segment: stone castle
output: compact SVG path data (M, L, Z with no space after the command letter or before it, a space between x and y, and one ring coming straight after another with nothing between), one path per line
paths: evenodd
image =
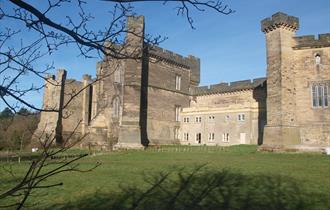
M66 79L66 70L59 70L57 77L49 76L45 86L43 102L43 108L59 107L70 100L69 105L60 113L43 112L36 133L53 133L56 129L61 130L64 136L86 136L81 144L107 149L116 148L141 148L148 145L175 144L208 145L259 144L263 148L318 148L330 145L330 118L329 97L330 75L330 34L320 34L316 40L314 36L294 36L299 27L298 18L281 13L277 13L261 21L261 30L265 33L267 52L267 77L199 87L200 77L200 60L193 56L184 57L159 47L151 47L144 43L144 17L129 17L127 27L133 29L137 33L127 34L126 42L136 49L139 59L111 59L105 56L97 65L96 79L84 74L82 82ZM59 114L63 115L61 122L57 120ZM71 100L72 95L76 96Z

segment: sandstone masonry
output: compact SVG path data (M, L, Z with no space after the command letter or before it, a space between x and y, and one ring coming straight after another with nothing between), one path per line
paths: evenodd
M299 27L299 19L282 13L277 13L261 22L261 29L266 34L267 57L267 78L216 84L210 86L200 87L200 60L192 55L185 57L161 48L148 46L143 40L144 32L144 17L129 17L127 27L135 33L128 33L126 38L127 50L139 59L113 59L107 56L97 64L96 79L84 74L82 81L67 80L65 70L60 70L57 77L52 76L46 81L43 106L57 108L70 101L61 113L45 112L41 114L41 119L36 133L40 135L55 135L60 130L64 137L77 138L86 135L85 139L81 142L81 146L93 146L106 149L119 148L142 148L148 145L171 144L212 145L259 144L265 149L284 148L317 148L330 145L330 120L329 97L330 75L330 34L321 34L317 39L313 36L294 37L294 33ZM57 121L62 114L62 122ZM71 100L72 94L77 95Z

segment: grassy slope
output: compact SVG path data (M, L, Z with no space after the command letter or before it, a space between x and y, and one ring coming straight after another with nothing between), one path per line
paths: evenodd
M225 168L251 175L257 174L276 175L281 175L290 177L301 183L306 190L311 193L321 193L330 195L330 157L318 154L296 154L292 153L286 154L265 153L257 152L255 146L236 146L231 148L207 147L167 147L162 151L153 150L145 151L125 151L108 154L92 156L80 161L82 168L91 166L96 162L100 162L103 164L92 172L82 174L78 173L62 174L52 178L49 182L63 181L65 186L49 189L43 192L47 195L42 195L41 199L33 198L29 201L40 200L40 206L48 206L52 204L66 204L82 198L87 195L96 193L106 193L120 191L119 185L132 185L145 186L144 178L146 174L155 174L161 171L167 171L184 167L189 169L202 164L207 164L206 168L220 170ZM1 180L0 189L8 187L10 179L1 170L0 177ZM14 165L15 174L21 174L28 163L24 163L19 166Z

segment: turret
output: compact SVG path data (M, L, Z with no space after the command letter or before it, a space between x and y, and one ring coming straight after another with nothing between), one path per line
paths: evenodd
M299 143L299 132L296 128L296 108L294 77L293 67L294 61L294 54L293 47L295 44L294 36L296 31L299 27L299 19L280 12L278 12L270 18L267 18L261 21L261 30L266 34L267 62L267 124L265 130L264 143L275 144L280 143L277 141L283 141L281 144Z

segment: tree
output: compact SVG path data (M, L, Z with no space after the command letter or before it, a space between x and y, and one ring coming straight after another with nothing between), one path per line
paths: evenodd
M10 108L6 107L0 114L0 118L9 118L14 116L14 114Z
M18 114L21 115L27 115L32 114L29 110L23 107L19 109Z
M58 113L57 121L61 126L62 112L74 98L84 90L82 89L71 94L69 94L71 98L65 103L52 107L38 107L26 100L29 93L42 90L45 83L51 83L45 74L54 69L53 63L48 63L41 69L39 63L42 59L51 55L57 51L62 51L69 47L74 47L78 49L80 55L87 59L97 56L101 57L105 56L109 59L141 59L135 51L140 49L127 50L133 47L122 38L127 34L132 34L139 36L136 31L128 30L126 26L126 18L134 14L134 7L129 3L140 2L144 0L108 0L111 9L109 13L110 24L100 29L93 28L93 15L86 10L91 3L83 0L51 0L39 2L34 2L22 0L10 0L0 4L6 4L0 7L0 22L11 21L22 27L16 30L8 27L4 24L0 24L0 78L4 78L0 82L0 99L10 108L6 112L12 112L26 115L27 109L17 111L23 106L35 111L46 112L54 112ZM71 148L77 142L69 142L70 137L65 141L57 141L62 138L61 131L56 129L55 134L39 141L42 147L40 154L31 164L24 178L14 187L0 194L0 200L10 196L15 196L19 198L17 202L10 205L21 209L33 190L62 185L58 183L47 185L43 185L46 178L63 172L74 171L80 171L77 166L71 167L72 163L87 155L83 154L73 159L58 162L59 166L54 169L44 170L50 164L49 160ZM167 1L155 0L153 1L163 3L172 2L177 4L176 13L185 17L193 29L193 19L191 15L191 10L201 11L213 10L221 14L228 15L234 11L220 1L206 0L173 0ZM148 47L159 44L165 39L161 37L146 36L142 38ZM74 8L72 14L64 16L64 20L53 18L54 13L61 13L64 7ZM20 82L26 77L31 77L29 86ZM33 83L34 79L44 80L43 86ZM63 143L59 148L53 149L54 141ZM110 75L106 74L99 77L95 82ZM51 85L57 86L61 84L55 83ZM78 141L82 140L86 136L82 136ZM12 40L22 40L17 42Z

